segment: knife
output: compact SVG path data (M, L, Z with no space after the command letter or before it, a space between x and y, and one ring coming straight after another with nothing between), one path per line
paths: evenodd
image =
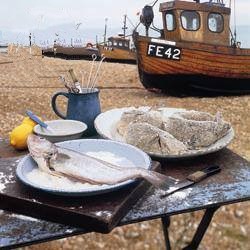
M210 176L220 172L221 170L221 168L217 165L213 165L201 170L196 172L186 177L187 178L170 187L169 190L168 190L161 195L161 197L165 197L181 189L188 187L197 183Z

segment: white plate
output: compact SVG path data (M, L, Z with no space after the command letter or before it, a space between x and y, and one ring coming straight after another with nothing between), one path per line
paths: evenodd
M95 127L98 133L104 138L120 142L125 142L124 137L120 135L117 131L117 124L121 118L123 112L135 109L135 107L125 107L127 108L113 109L100 114L95 120ZM218 151L227 146L231 142L234 137L234 131L232 127L225 136L217 141L213 144L207 147L202 148L197 150L191 150L182 154L175 155L171 155L167 154L166 155L151 153L153 152L145 152L153 157L162 158L174 158L172 159L181 158L187 158L196 156L203 155ZM170 117L173 113L181 111L185 111L185 109L167 108L161 108L162 115L166 117ZM147 111L151 107L139 107L138 109L143 111Z
M56 144L62 147L74 150L83 153L92 152L96 153L101 152L107 152L111 153L117 157L122 158L118 165L122 167L128 167L128 161L132 162L130 167L139 167L147 169L151 169L151 160L148 155L139 149L133 146L126 144L112 141L108 140L94 139L83 139L81 140L76 140L63 142ZM42 180L36 179L31 181L28 177L28 174L35 169L38 169L37 163L28 155L23 158L19 163L17 167L16 173L19 179L25 184L34 188L51 193L59 195L70 196L88 196L110 192L121 188L127 185L131 184L135 182L135 180L129 180L118 184L112 185L87 185L78 189L78 187L73 189L69 187L49 187L44 184ZM55 177L49 177L52 178L57 178Z

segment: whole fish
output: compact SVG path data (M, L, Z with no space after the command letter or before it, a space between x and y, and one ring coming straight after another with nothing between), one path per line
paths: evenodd
M38 166L41 170L53 175L66 177L78 182L89 183L95 185L99 185L106 184L111 185L123 182L132 179L142 178L146 180L156 187L164 190L168 189L169 185L173 185L175 183L174 179L156 172L137 167L131 167L127 168L118 166L75 151L63 148L54 144L43 138L31 134L28 138L27 142L30 154L35 161L37 162Z

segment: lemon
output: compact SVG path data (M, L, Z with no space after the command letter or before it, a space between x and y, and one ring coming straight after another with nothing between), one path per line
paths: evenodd
M25 117L22 122L22 124L28 124L32 126L33 128L36 124L37 126L37 123L28 117Z
M23 149L27 149L27 141L28 135L30 135L33 131L33 126L32 126L28 124L24 123L18 126L19 127L14 128L10 134L10 144L16 149L22 150Z

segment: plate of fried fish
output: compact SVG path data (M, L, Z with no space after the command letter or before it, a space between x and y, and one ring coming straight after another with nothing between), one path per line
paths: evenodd
M141 150L131 145L108 140L96 139L85 139L69 141L54 144L45 139L35 135L30 135L27 140L30 155L24 157L18 164L16 172L17 176L21 182L31 187L57 195L72 196L88 196L110 192L116 190L133 183L138 179L144 179L156 187L164 190L175 181L168 177L151 170L151 160L149 156Z
M123 108L113 109L100 114L95 121L95 127L98 133L104 138L116 141L128 143L139 148L153 157L162 158L184 158L202 155L218 151L227 146L231 142L234 137L234 131L230 123L224 121L220 112L213 115L206 112L174 108L131 107Z

